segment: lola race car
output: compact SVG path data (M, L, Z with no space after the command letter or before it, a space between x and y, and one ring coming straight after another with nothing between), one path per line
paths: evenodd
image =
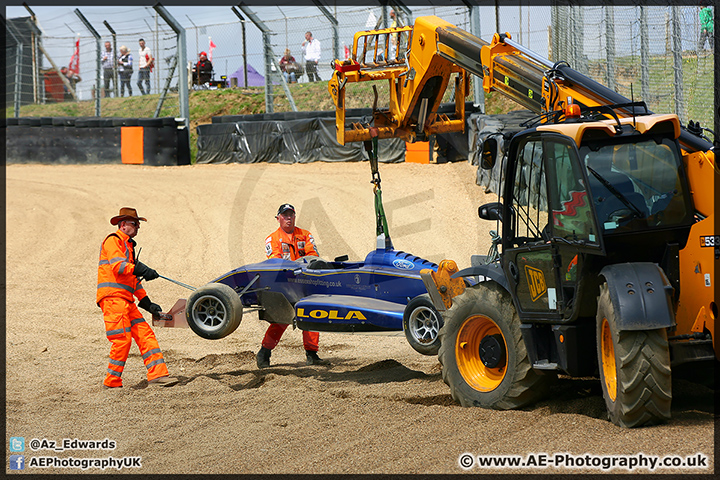
M293 261L274 258L235 269L194 290L183 306L180 299L170 313L176 318L184 313L183 319L196 334L207 339L221 339L235 331L241 322L244 308L257 310L260 319L274 323L293 324L301 330L324 332L368 333L390 333L403 332L412 348L423 355L436 355L439 348L438 332L442 325L442 318L431 302L419 273L426 268L437 272L438 265L408 253L394 250L383 236L379 236L376 249L368 254L363 261L347 261L347 255L330 261L310 255ZM164 325L159 321L154 321L154 325Z

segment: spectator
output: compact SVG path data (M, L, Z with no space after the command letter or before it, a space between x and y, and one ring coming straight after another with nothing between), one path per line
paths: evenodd
M154 59L150 49L146 45L144 39L139 39L139 76L137 84L142 95L150 94L150 74L154 65ZM146 91L143 87L142 82L145 81Z
M308 231L295 226L296 213L294 207L289 204L284 204L279 207L276 217L280 225L278 229L265 239L265 247L267 258L282 258L286 260L296 260L304 256L318 256L312 234ZM277 345L288 326L287 324L271 323L266 332L261 344L261 348L256 355L257 368L265 368L270 366L270 358L273 348ZM319 332L303 331L303 344L306 351L306 364L311 365L329 365L328 361L320 358L318 354Z
M105 50L102 54L101 58L103 71L104 81L105 97L109 95L111 79L113 82L114 89L117 89L117 85L115 85L114 73L115 63L115 57L110 41L105 41Z
M69 82L72 88L72 90L76 92L76 84L82 80L78 74L64 66L62 66L60 72ZM73 96L66 86L63 81L64 95L65 100L72 100Z
M124 96L124 93L126 86L128 91L129 96L132 96L131 79L133 71L133 59L126 46L120 46L120 56L118 60L118 69L120 80L120 97Z
M714 29L714 22L712 6L710 0L704 0L702 4L704 7L699 10L699 16L701 24L700 38L698 45L698 53L704 50L706 39L712 52L714 49L714 41L713 37Z
M202 51L199 55L199 60L196 64L193 70L193 83L196 85L201 85L206 83L210 81L211 79L213 67L211 62L212 61L208 60L206 52Z
M300 66L292 55L290 50L286 48L284 56L280 58L279 65L281 70L285 78L286 82L291 83L297 83L297 73L301 70Z
M320 40L314 39L311 32L307 31L305 35L306 40L301 44L303 49L306 63L306 70L309 82L322 81L317 72L317 68L321 55L321 49Z

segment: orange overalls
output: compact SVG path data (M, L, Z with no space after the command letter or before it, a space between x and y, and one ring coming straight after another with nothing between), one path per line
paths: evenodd
M285 233L280 227L265 239L265 245L267 258L283 258L287 260L295 260L305 255L318 256L317 248L314 243L314 238L310 232L296 226L292 235ZM262 342L262 347L271 350L277 345L289 324L283 324L271 323L268 328ZM305 350L317 352L319 347L319 332L303 331L303 342Z
M98 266L97 303L103 312L107 339L112 343L107 374L103 383L109 387L122 387L121 375L130 350L133 338L138 346L147 371L147 381L169 374L164 358L152 329L146 322L134 302L134 295L139 301L148 297L138 278L133 275L135 264L134 246L135 241L119 230L106 237L102 244Z

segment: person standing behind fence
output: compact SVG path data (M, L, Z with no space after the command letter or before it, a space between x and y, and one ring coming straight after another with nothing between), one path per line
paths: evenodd
M704 49L705 41L707 40L712 52L714 48L713 32L714 34L714 22L712 6L710 0L706 0L702 3L703 7L699 11L699 16L701 24L701 28L700 37L698 45L698 53Z
M150 94L150 73L152 70L154 63L154 59L150 49L146 47L144 39L139 39L139 76L137 84L142 95ZM143 89L142 81L145 81L146 89Z
M307 31L305 35L306 40L301 44L303 49L306 63L306 72L308 76L308 80L311 82L322 81L317 72L317 68L321 55L321 49L320 40L314 39L311 32Z
M120 79L120 96L123 97L126 86L128 91L129 96L132 96L131 79L133 71L132 55L129 52L126 46L120 46L120 56L118 59L118 71Z
M115 85L114 75L115 57L110 41L105 41L105 50L102 54L101 58L104 78L104 87L105 91L104 95L105 97L109 96L110 85L110 81L113 80L113 86L116 90L118 85Z

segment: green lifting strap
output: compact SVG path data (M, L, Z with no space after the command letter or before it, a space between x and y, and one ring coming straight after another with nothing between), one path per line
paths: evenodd
M372 182L374 185L374 203L376 218L376 235L384 234L387 245L392 246L390 239L389 231L385 214L382 202L381 181L378 168L378 138L376 133L372 138L370 142L366 141L364 143L365 148L368 153L372 175ZM371 129L371 135L373 133Z

